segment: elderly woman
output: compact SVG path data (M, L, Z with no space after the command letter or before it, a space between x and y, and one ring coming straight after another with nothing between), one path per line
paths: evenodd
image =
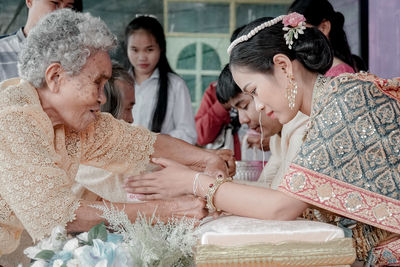
M114 119L110 114L100 113L100 105L105 102L104 85L111 76L111 60L107 52L116 45L116 38L102 21L87 14L76 13L70 10L64 9L52 13L43 18L31 31L21 52L18 65L20 77L5 81L0 84L0 175L1 182L0 193L0 255L13 251L18 244L20 234L25 228L34 240L41 239L51 233L53 226L64 225L71 232L86 231L103 220L97 215L98 211L89 206L100 202L78 199L71 190L79 164L81 163L128 175L136 175L145 169L151 157L168 157L193 168L202 169L207 165L207 172L226 172L227 168L224 161L217 155L192 146L186 143L167 136L154 134L143 128L133 127L125 122ZM205 216L203 201L192 197L186 197L166 205L160 205L156 211L162 215L191 216L199 218ZM131 219L136 218L138 208L134 205L125 204L125 210ZM122 209L122 204L114 204Z

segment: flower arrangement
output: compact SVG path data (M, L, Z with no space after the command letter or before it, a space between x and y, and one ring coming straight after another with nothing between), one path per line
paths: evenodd
M146 266L150 267L163 266L194 266L193 255L193 248L197 242L198 234L194 227L197 220L185 218L180 219L172 218L165 224L154 216L148 219L139 213L136 221L132 223L125 212L117 210L114 206L102 206L96 205L95 207L103 211L102 217L110 223L107 227L102 223L95 226L87 232L82 233L74 237L67 235L66 231L61 227L54 228L50 237L39 242L36 246L27 248L24 252L28 257L34 260L30 267L75 267L82 266L105 267Z
M290 49L292 49L293 41L294 43L293 38L298 39L298 34L303 34L305 29L306 29L305 22L306 20L304 16L298 13L294 12L283 17L282 22L284 25L283 30L288 32L284 34L284 37L289 48Z

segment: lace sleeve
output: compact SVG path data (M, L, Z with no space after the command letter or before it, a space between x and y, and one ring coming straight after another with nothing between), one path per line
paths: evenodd
M153 147L157 134L153 133L146 129L138 126L133 126L121 120L116 120L110 114L104 113L100 113L97 121L89 127L86 131L81 134L82 146L82 154L81 163L87 165L105 169L111 172L123 174L136 175L143 171L149 162L150 156L154 151Z
M62 162L54 148L54 134L51 123L42 110L29 108L19 108L18 111L0 112L0 183L0 194L6 204L0 207L1 211L10 208L17 217L34 240L38 240L50 234L53 227L60 225L64 226L75 218L75 211L79 206L79 202L71 193L70 189L72 182L64 170L59 167Z

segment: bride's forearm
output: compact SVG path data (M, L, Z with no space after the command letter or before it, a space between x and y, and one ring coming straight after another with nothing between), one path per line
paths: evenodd
M241 216L249 217L268 220L292 220L296 218L307 208L307 204L299 200L293 198L279 191L260 187L252 186L230 182L225 182L218 187L213 199L213 203L216 208L226 212ZM215 178L205 175L201 175L199 178L199 185L196 186L197 190L196 191L198 196L205 197L211 184L215 183Z

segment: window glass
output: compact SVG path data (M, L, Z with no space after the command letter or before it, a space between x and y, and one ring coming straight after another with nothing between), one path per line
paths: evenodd
M189 90L190 95L191 99L191 102L196 102L196 89L195 91L196 84L195 86L196 80L196 76L194 75L181 75L182 78L185 82Z
M219 56L215 49L209 45L203 43L202 46L202 69L205 70L220 70L221 68L221 64Z
M202 95L203 95L205 91L208 87L210 83L218 80L218 76L216 75L202 75L201 79L202 81Z
M271 4L262 3L258 4L237 4L236 11L236 23L237 27L247 24L252 21L258 18L265 17L275 17L286 13L289 6L289 4Z
M180 52L178 57L177 68L180 69L184 69L193 70L195 69L196 61L196 44L194 43L192 44L187 46Z
M168 32L197 33L229 33L229 3L208 3L196 2L192 3L178 2L168 2Z

